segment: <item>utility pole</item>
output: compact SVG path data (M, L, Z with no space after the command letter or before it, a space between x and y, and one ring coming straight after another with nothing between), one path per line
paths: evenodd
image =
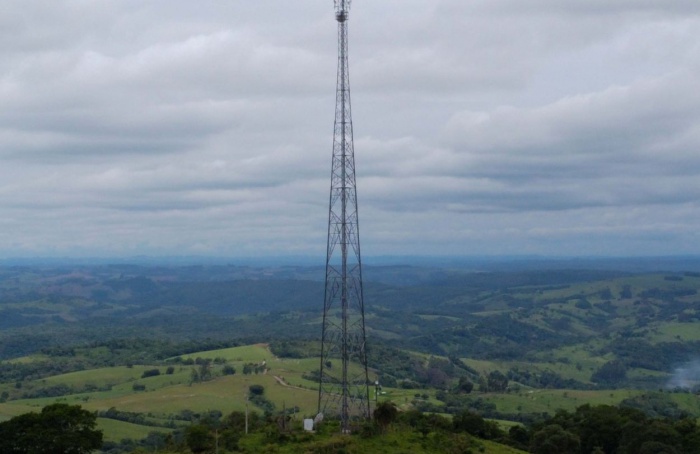
M348 56L348 23L351 0L335 0L335 17L338 24L338 63L334 133L329 210L326 269L319 393L319 413L339 416L343 433L351 432L351 420L369 418L369 384L367 364L364 309L355 167Z

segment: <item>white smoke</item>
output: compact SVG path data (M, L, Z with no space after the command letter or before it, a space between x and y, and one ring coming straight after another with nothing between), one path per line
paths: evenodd
M692 389L700 387L700 360L696 359L688 363L681 367L675 369L672 376L667 383L667 387L673 389Z

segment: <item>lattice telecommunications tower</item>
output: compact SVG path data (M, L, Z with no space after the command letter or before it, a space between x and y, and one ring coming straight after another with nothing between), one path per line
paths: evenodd
M343 432L349 432L352 420L368 418L370 414L363 297L353 138L348 61L348 21L351 0L335 0L335 16L338 23L339 56L338 61L336 101L327 246L325 293L323 319L319 395L319 412L327 416L339 415Z

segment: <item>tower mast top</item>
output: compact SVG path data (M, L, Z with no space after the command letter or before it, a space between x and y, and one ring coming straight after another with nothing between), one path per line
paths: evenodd
M349 13L352 1L353 0L334 0L335 4L336 19L340 22L345 22L348 18Z

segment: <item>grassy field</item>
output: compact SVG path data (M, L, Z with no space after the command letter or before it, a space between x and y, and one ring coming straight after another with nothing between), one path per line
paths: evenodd
M118 385L111 391L78 394L56 398L43 398L12 401L18 404L32 406L42 406L57 402L82 405L85 409L103 411L113 407L122 411L141 413L150 413L164 417L168 415L176 414L185 409L200 412L211 410L219 410L225 413L236 410L240 411L244 410L249 386L253 384L264 385L265 395L281 409L283 402L289 407L298 406L304 414L314 414L317 396L315 391L290 387L281 385L271 374L247 375L237 375L218 377L210 381L200 383L170 385L162 382L170 376L160 376L138 381L147 384L147 391L134 392L129 386ZM161 379L160 384L151 387L149 381ZM4 412L1 405L0 412Z
M304 374L319 369L319 358L291 359L276 358L264 343L246 346L200 352L181 356L177 362L172 359L165 364L108 367L69 373L23 383L22 391L35 392L61 385L71 387L76 393L57 397L46 397L15 400L0 405L0 421L30 411L39 411L43 406L57 402L79 404L89 411L105 411L113 407L119 411L139 413L146 416L148 420L165 425L184 410L200 413L217 410L225 414L235 411L245 411L249 387L254 384L264 386L266 397L275 404L277 409L299 407L299 417L316 415L318 394L316 382L304 378ZM572 410L583 404L618 404L623 400L644 393L636 390L543 390L523 387L518 391L501 394L491 393L471 395L495 404L498 411L504 413L553 413L558 409ZM589 348L574 346L543 353L541 362L462 360L468 365L483 374L496 370L506 371L512 368L537 372L551 370L564 377L587 382L592 372L608 359L594 356ZM109 441L118 441L124 438L141 439L153 430L168 432L169 428L144 426L100 418L99 423ZM402 409L409 409L417 394L438 407L443 404L435 398L435 390L417 389L397 389L384 387L377 399L394 401ZM198 369L198 365L185 365L181 362L195 358L222 359L237 369L236 375L222 375L222 364L212 365L213 379L203 382L192 382L192 371ZM694 395L665 393L683 410L696 415L700 414L700 400ZM248 363L260 364L264 361L268 367L265 373L243 375L243 366ZM489 448L487 444L483 452L512 453L499 445ZM160 375L142 378L143 372L158 368ZM134 384L145 386L145 391L135 391ZM249 402L249 409L263 412ZM650 372L633 370L630 375ZM166 373L168 365L172 366L172 373ZM15 384L3 384L9 390ZM31 357L21 361L32 361ZM370 395L375 398L373 388Z
M156 367L150 366L134 366L132 367L122 366L114 367L104 368L75 372L51 377L41 380L42 384L65 384L69 386L80 387L84 387L88 385L100 386L115 385L138 380L145 371ZM164 366L159 368L164 370Z
M48 356L39 354L28 356L7 360L8 363L13 364L25 364L40 361L45 361L50 360Z
M212 366L214 378L210 381L191 383L192 370L199 367L173 363L173 374L166 374L167 366L149 365L119 366L68 373L29 382L23 384L23 392L36 392L59 385L64 385L80 392L59 397L46 397L14 400L10 403L0 404L0 419L4 420L28 411L38 411L41 407L57 402L76 404L93 411L105 411L113 407L120 411L148 414L163 420L184 410L199 412L218 410L226 413L245 410L249 386L256 384L265 386L265 396L280 409L284 406L291 408L297 406L302 415L315 415L317 411L317 389L315 383L302 378L302 374L318 368L318 359L286 360L274 358L265 344L254 345L182 355L183 360L199 358L223 358L238 371L235 375L221 375L221 365ZM135 425L117 425L102 421L106 433L113 439L128 437L130 432L139 439L143 433L154 429ZM243 365L247 363L258 364L267 361L269 370L264 373L246 375L242 374ZM143 372L158 368L160 375L142 378ZM134 391L134 384L145 386L145 391ZM262 411L253 405L249 404L250 410Z
M6 403L0 404L0 421L4 421L10 419L15 416L34 411L40 411L41 406L32 406L25 404L20 404L13 402L11 403Z
M144 438L152 432L168 433L172 430L159 427L152 427L139 425L126 422L103 418L98 418L98 429L102 430L104 435L104 441L118 442L124 439L134 439L136 440Z
M691 393L666 393L666 396L670 396L671 399L678 405L680 409L692 415L700 415L700 398L698 395Z
M253 345L245 346L194 353L180 356L184 359L195 359L198 357L206 359L222 358L232 362L252 362L257 363L265 360L269 360L274 356L270 351L266 344L257 344Z
M499 394L483 394L484 399L495 404L498 410L507 413L537 413L546 412L552 414L558 409L573 410L577 407L585 404L596 405L606 404L611 405L616 405L627 398L642 394L642 391L632 390L599 390L593 391L571 390L531 390L517 393Z
M654 342L672 342L681 340L686 341L700 341L700 330L697 323L661 323L649 336L650 340Z
M496 370L506 373L510 369L517 369L534 373L540 373L549 370L566 379L573 379L583 383L590 383L591 374L609 359L601 356L594 356L588 351L578 346L567 347L554 351L546 352L551 360L538 362L516 361L490 361L462 358L463 362L483 375Z

